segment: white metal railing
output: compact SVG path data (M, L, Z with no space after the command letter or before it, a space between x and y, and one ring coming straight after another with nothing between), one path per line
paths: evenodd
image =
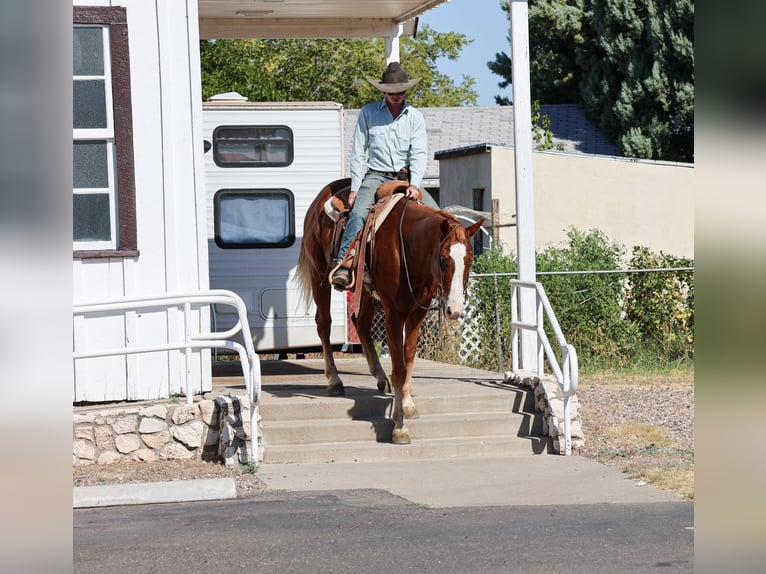
M183 350L185 358L186 395L189 405L193 402L192 349L205 349L226 348L235 350L239 356L250 405L250 426L251 440L249 456L251 461L258 464L258 445L257 416L261 393L261 380L260 361L254 350L245 304L239 296L228 290L212 290L189 293L181 293L136 297L76 304L72 307L74 315L153 308L182 308L184 316L184 340L141 346L127 346L89 351L78 351L73 353L73 359L157 352L164 351ZM226 305L237 309L238 321L230 330L219 332L192 332L191 305ZM245 345L229 340L241 332Z
M510 283L511 289L512 359L512 370L518 373L519 341L519 330L534 331L537 335L537 376L542 377L544 373L544 358L546 358L554 374L563 397L564 409L565 455L571 455L572 450L571 427L571 416L569 397L576 392L578 383L578 362L575 348L567 343L542 285L538 282L528 282L511 279ZM536 321L532 323L521 322L518 317L519 289L534 289L536 296ZM547 318L552 328L561 352L561 367L544 330L544 318Z

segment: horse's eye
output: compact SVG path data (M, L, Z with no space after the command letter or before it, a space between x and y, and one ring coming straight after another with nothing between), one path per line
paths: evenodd
M448 264L448 260L446 257L442 256L440 256L440 265L442 268L446 268Z

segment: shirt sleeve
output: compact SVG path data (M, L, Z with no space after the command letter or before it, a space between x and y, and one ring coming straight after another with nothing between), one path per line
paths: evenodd
M425 121L421 113L411 113L413 119L412 132L409 155L410 177L411 184L422 188L422 181L425 175L427 160L427 139Z
M367 170L366 152L368 145L368 131L364 108L360 110L356 126L354 132L350 160L351 187L351 191L358 191Z

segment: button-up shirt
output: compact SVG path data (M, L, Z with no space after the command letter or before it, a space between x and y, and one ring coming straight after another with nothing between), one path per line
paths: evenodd
M406 165L410 166L410 183L418 187L422 187L422 180L425 175L427 159L427 138L424 118L421 112L406 102L398 117L394 119L384 99L366 105L361 108L354 134L350 161L351 189L357 191L368 169L386 172L397 172Z

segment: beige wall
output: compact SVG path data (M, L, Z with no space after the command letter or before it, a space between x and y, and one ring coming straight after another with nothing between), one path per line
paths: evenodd
M535 241L538 251L552 244L561 245L566 239L566 232L571 226L581 230L599 229L611 240L623 245L629 254L634 245L643 245L656 252L694 258L694 167L689 164L675 164L607 157L545 152L534 152L533 157L533 179L535 198ZM473 188L485 188L485 211L491 211L491 198L500 199L500 224L515 222L514 152L512 148L491 146L487 152L440 160L441 205L473 206ZM516 227L501 227L499 240L505 249L514 251L516 247Z

